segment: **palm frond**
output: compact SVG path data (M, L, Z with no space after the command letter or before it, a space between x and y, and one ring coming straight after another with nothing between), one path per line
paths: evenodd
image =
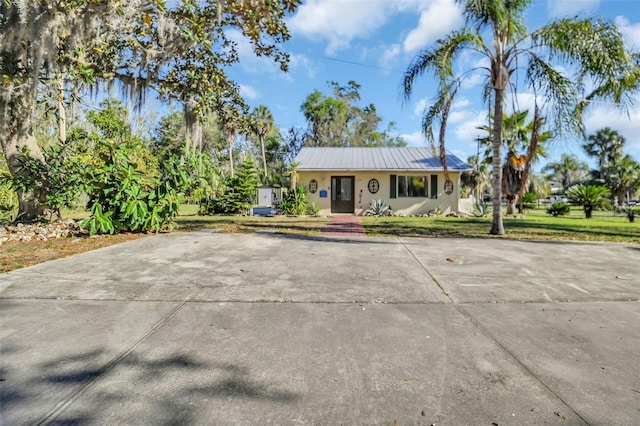
M578 79L590 78L596 88L592 96L612 97L614 101L619 102L625 92L629 94L629 89L638 90L640 74L637 57L629 53L625 46L624 40L617 26L609 20L601 18L578 19L574 18L555 21L541 28L532 34L533 48L539 47L548 48L550 61L558 60L570 65L577 66L581 71Z
M479 37L474 33L469 32L465 30L451 32L447 37L437 40L433 49L425 49L418 53L407 69L402 80L403 94L405 101L409 99L413 90L413 86L415 79L428 71L432 71L438 79L441 85L445 84L454 77L453 72L453 59L460 51L466 48L478 45Z
M530 52L530 60L526 72L526 79L534 92L542 94L544 101L548 106L548 110L553 112L554 127L561 133L564 131L571 133L581 133L583 126L581 117L574 114L573 106L577 104L580 98L579 89L574 81L565 76L540 57Z

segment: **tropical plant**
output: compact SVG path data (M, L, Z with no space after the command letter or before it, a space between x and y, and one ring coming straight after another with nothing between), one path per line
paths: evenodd
M594 209L611 209L611 206L609 202L610 191L605 187L596 185L586 185L578 184L567 189L566 194L567 197L573 204L582 206L587 219L592 217L592 213Z
M30 156L42 162L44 157L33 135L34 118L41 82L51 85L51 76L56 76L70 86L106 84L117 80L134 100L142 101L152 88L163 100L172 99L184 103L190 118L184 117L187 125L186 139L199 146L196 129L203 111L218 108L225 104L243 103L239 86L228 77L227 66L239 61L238 42L230 37L236 30L250 44L257 55L270 58L286 72L289 55L279 46L290 37L285 22L285 14L294 12L301 0L273 0L263 7L256 7L256 2L231 1L203 2L184 0L167 2L163 1L133 0L122 2L107 0L63 0L55 1L0 1L0 74L3 88L0 92L0 140L11 175L19 174L17 156L27 148ZM41 214L28 193L19 196L20 218L32 220Z
M93 234L117 233L123 230L134 232L149 231L157 232L171 228L179 207L179 200L183 191L188 185L189 177L178 167L179 161L176 157L163 164L160 176L147 177L138 170L129 153L130 149L124 144L115 144L104 140L100 142L104 149L100 154L101 165L88 170L84 177L89 200L88 204L91 215L82 222L81 226Z
M598 174L600 179L605 179L605 169L608 164L622 157L622 148L626 142L625 138L616 131L608 127L599 130L594 134L588 136L588 141L583 146L584 150L589 156L596 157L598 161Z
M274 124L274 120L273 116L267 107L263 105L260 105L254 109L251 115L251 126L253 131L258 137L260 144L263 166L263 168L265 183L268 178L267 164L265 148L265 138L273 126Z
M529 210L534 208L538 200L538 198L536 194L531 192L526 192L522 198L522 200L523 208Z
M388 216L392 214L391 208L383 199L377 198L379 199L371 199L369 207L364 214L368 216L373 216L377 217Z
M280 208L284 214L291 215L304 215L308 213L308 208L306 196L307 189L302 185L297 185L294 191L291 189L283 193L282 199L280 203Z
M630 222L634 222L636 216L640 214L640 208L633 206L624 206L622 210L626 216L629 221Z
M534 122L539 129L538 95L544 101L547 110L553 112L552 123L556 133L567 131L579 134L582 130L582 113L593 99L611 98L616 103L629 102L632 98L631 93L640 87L640 69L632 53L627 50L620 32L612 22L599 18L573 18L554 21L532 32L528 31L524 24L524 16L532 0L456 0L463 5L467 25L437 41L433 47L422 50L408 67L403 80L404 99L410 98L417 77L428 71L437 77L438 87L435 99L423 118L423 131L428 140L433 142L433 124L440 124L439 141L440 153L444 152L444 138L448 116L453 100L469 71L484 71L486 79L485 94L492 111L493 220L491 234L504 234L500 197L502 182L503 114L507 90L517 91L516 82L511 78L521 74L525 83L536 96L536 106L534 110ZM488 65L454 74L454 60L469 50L485 58ZM566 75L555 68L556 63L575 70L575 75ZM583 92L586 86L596 88L590 93ZM525 73L517 73L517 68L525 66ZM532 135L539 134L534 128Z
M475 199L473 214L476 217L485 217L492 213L492 205L480 198Z
M609 189L619 205L622 205L629 200L629 195L634 193L640 186L640 165L628 154L620 158L614 158L607 164L601 174L604 186Z
M45 162L38 161L23 151L16 159L19 173L8 177L12 188L17 194L28 194L22 198L39 207L38 210L48 215L48 221L54 218L61 219L61 208L73 208L85 186L83 176L83 165L80 164L71 147L66 145L51 145L43 150Z
M564 190L573 184L584 179L588 170L588 167L586 163L582 162L574 155L566 154L562 154L561 159L556 162L551 162L544 166L541 171L547 175L549 179L560 181Z
M570 206L567 204L560 202L555 202L548 207L546 211L549 214L555 217L560 216L568 215L570 212Z

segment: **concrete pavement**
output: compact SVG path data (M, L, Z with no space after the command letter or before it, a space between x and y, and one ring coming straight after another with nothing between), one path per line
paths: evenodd
M218 234L210 231L153 236L0 275L0 424L284 424L405 425L640 424L640 247L636 245L467 239L300 237L271 234Z

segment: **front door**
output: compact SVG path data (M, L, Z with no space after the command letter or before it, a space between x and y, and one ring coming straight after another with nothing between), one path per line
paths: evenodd
M355 180L353 176L335 176L331 178L331 213L354 213L354 188Z

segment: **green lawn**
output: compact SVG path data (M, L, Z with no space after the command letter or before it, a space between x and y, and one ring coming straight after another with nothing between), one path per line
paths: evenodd
M506 235L500 237L488 235L491 225L491 218L421 217L362 217L367 236L417 236L440 237L531 239L558 240L605 241L640 243L640 219L632 224L623 216L595 216L590 219L585 219L583 214L576 212L570 216L560 217L553 217L540 210L534 210L519 218L504 218ZM211 228L223 232L244 232L271 231L294 234L319 234L331 218L275 216L275 217L229 216L198 216L198 205L183 205L176 220L179 230L188 230L200 228ZM79 219L86 216L88 212L64 212L64 216Z
M521 218L504 218L504 223L506 235L500 237L488 235L491 227L491 218L457 218L453 217L439 218L425 218L393 217L383 218L363 217L363 223L368 235L393 235L478 238L484 237L520 239L569 240L626 242L640 243L640 223L631 223L624 217L597 216L590 219L577 216L555 217L538 213L530 213Z

